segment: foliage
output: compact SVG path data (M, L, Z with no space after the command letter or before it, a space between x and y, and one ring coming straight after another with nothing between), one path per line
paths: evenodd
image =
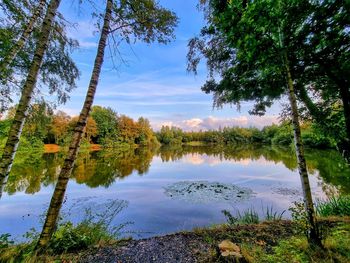
M316 204L316 211L318 215L323 217L332 216L350 216L350 196L341 196L335 197L335 196L328 199L330 200L325 201L321 201Z
M241 101L254 101L254 106L250 112L254 114L263 115L276 99L286 95L286 73L281 65L289 65L297 96L303 110L303 115L316 124L323 137L312 138L305 136L306 141L311 144L319 145L330 144L326 138L332 137L332 145L337 144L341 147L350 137L350 117L349 84L349 66L348 62L349 36L348 26L349 8L349 3L342 1L272 1L266 0L252 1L231 1L210 0L201 2L207 24L202 29L199 36L189 40L188 65L188 70L196 73L200 60L205 59L209 72L207 81L202 88L204 92L213 94L214 106L219 107L227 103L236 105L239 109ZM286 136L279 139L286 140ZM285 108L288 113L291 109Z
M20 36L25 29L39 1L1 1L0 33L1 37L0 54L1 79L0 86L0 113L3 113L13 102L13 98L16 93L20 92L24 81L28 73L29 68L34 55L34 51L36 47L36 42L40 36L40 30L44 15L41 14L35 23L32 31L25 43L23 50L18 50L15 58L10 65L3 65L3 63ZM76 87L76 81L79 77L80 73L74 62L70 56L71 52L78 47L77 41L70 38L66 35L67 29L70 25L65 19L62 14L58 14L53 24L53 29L50 35L50 39L46 53L40 70L35 92L35 101L38 102L44 99L48 102L50 98L39 94L56 95L56 101L49 101L54 105L66 102L69 97L69 93ZM46 10L48 5L44 5ZM42 13L46 12L45 9Z
M159 142L163 144L175 144L188 143L193 141L198 142L222 144L260 143L286 146L290 146L293 141L293 133L291 125L287 122L283 122L279 125L274 124L267 126L260 130L256 128L229 127L225 127L222 129L216 130L200 131L196 132L192 131L188 132L176 127L162 126L159 132L155 132ZM332 138L324 136L315 125L305 122L302 126L302 136L305 140L304 145L315 148L330 148L335 147L335 143Z
M308 236L308 230L310 226L305 208L305 206L303 202L299 202L295 201L294 203L293 201L293 206L290 207L289 210L291 213L293 221L295 224L295 230L297 234L304 234L307 238Z
M1 234L0 237L0 250L5 248L9 247L9 246L14 244L14 241L9 239L11 235L7 233L5 234Z
M99 137L96 142L102 143L108 138L114 139L118 136L117 125L117 113L112 109L99 106L93 106L90 115L95 121L97 126L97 133Z
M138 145L157 145L158 141L150 125L149 121L145 118L141 117L136 121L124 115L119 116L116 112L109 108L98 106L94 106L90 115L87 120L87 124L84 130L84 141L86 144L93 143L100 143L109 146L119 146L124 143L131 146ZM23 135L21 138L19 150L23 149L36 148L35 146L42 147L42 143L53 143L65 146L70 142L74 128L78 119L70 116L66 113L62 111L54 112L45 102L31 105L23 131ZM7 116L4 120L0 120L0 146L4 144L13 118L14 107L9 109Z

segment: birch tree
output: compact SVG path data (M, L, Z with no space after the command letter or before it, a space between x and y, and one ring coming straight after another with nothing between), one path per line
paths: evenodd
M83 134L93 103L103 63L108 38L115 44L112 48L118 48L117 44L124 40L128 43L132 43L137 40L149 43L156 41L160 43L168 43L173 36L173 31L177 21L177 17L170 11L160 6L153 0L121 0L119 1L107 0L100 36L93 69L85 100L75 128L72 141L69 147L69 151L62 168L48 209L45 221L37 246L39 251L45 248L53 235L64 197L66 189L79 149ZM119 38L118 42L115 38Z

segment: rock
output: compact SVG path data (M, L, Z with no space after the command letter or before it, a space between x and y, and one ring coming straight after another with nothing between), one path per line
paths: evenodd
M242 258L242 253L241 255L240 247L236 244L228 240L224 240L218 245L221 253L221 256L225 257L232 256L236 258Z

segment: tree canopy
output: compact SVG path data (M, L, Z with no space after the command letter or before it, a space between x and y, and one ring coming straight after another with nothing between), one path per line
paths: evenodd
M214 105L219 107L226 103L231 103L239 106L242 101L256 101L250 113L262 115L273 102L286 94L287 89L284 73L282 53L286 53L294 83L298 100L304 104L307 110L307 115L311 116L328 133L332 132L332 125L337 125L340 116L334 118L334 110L341 101L343 114L342 119L348 122L346 108L349 104L346 98L349 91L348 78L350 74L348 62L349 50L349 4L341 1L231 1L212 0L203 2L202 6L206 14L207 24L201 31L200 35L189 42L188 65L188 70L196 72L196 68L201 59L205 57L209 73L208 79L201 89L207 93L212 93L214 97ZM343 121L342 130L346 133L345 121Z

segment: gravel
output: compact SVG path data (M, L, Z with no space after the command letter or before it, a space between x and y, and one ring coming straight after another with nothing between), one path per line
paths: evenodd
M96 248L82 256L79 262L84 263L94 263L98 262L115 263L126 263L130 262L137 263L146 263L150 262L161 263L175 263L196 262L200 254L209 252L210 246L199 237L193 233L177 233L177 234L138 240L132 240L122 246L111 246Z

